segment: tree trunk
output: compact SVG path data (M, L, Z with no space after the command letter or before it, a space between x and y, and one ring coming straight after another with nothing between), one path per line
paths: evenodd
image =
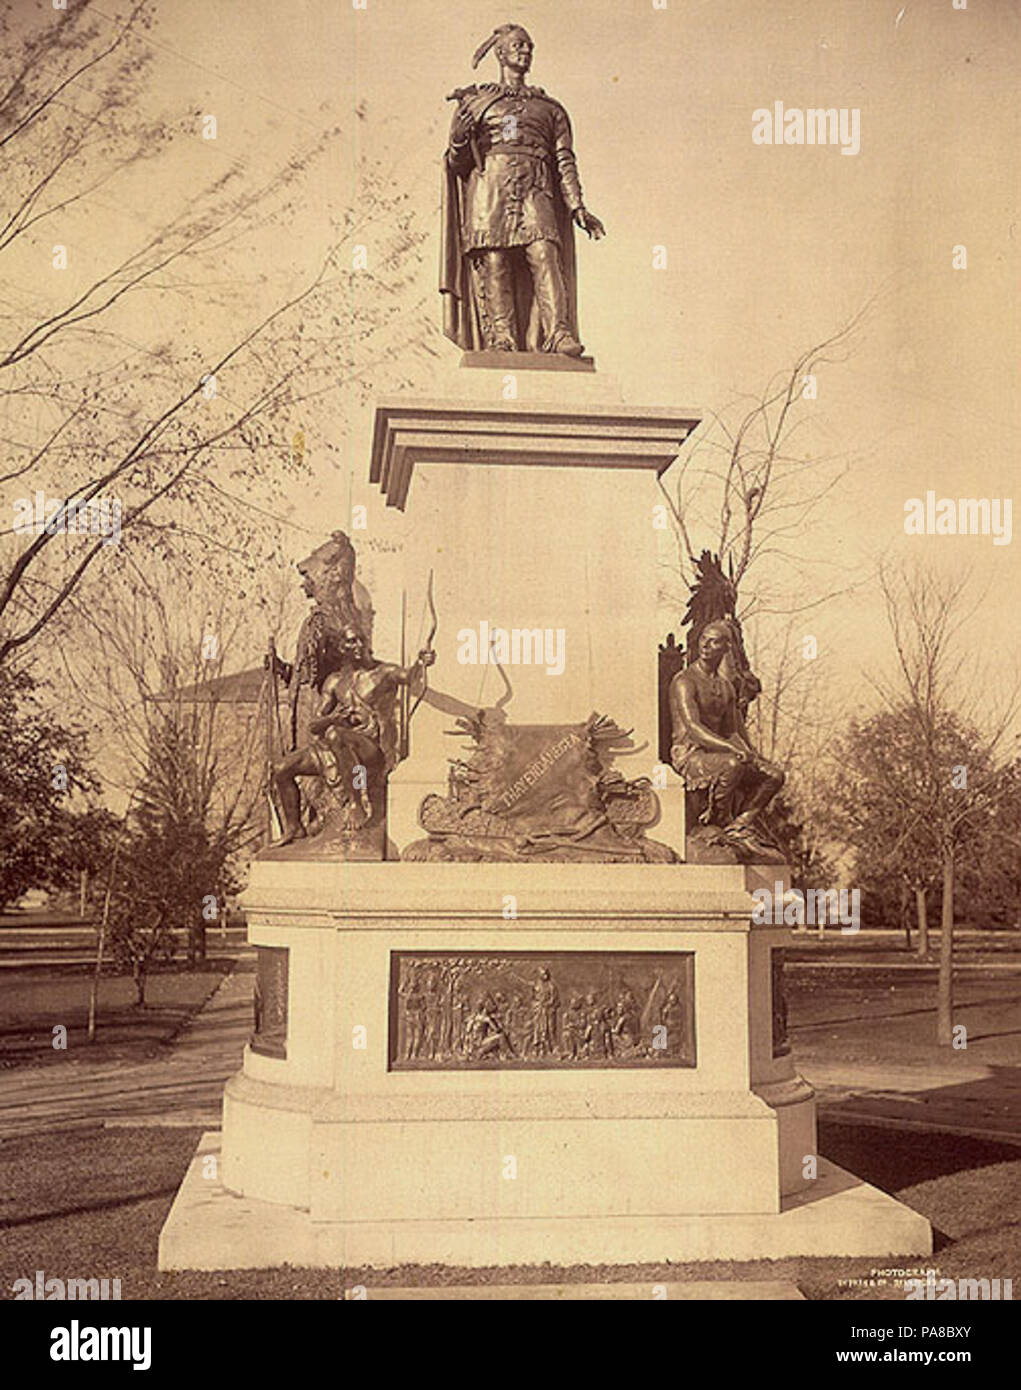
M206 923L202 922L190 924L188 928L187 960L188 968L193 970L198 965L206 963Z
M917 953L919 957L925 957L928 953L929 949L927 915L927 905L926 888L916 885L915 892L918 932Z
M136 992L136 1007L144 1007L147 975L144 965L140 959L136 959L133 963L133 975Z
M909 884L904 880L900 881L900 920L906 936L906 948L909 952L912 946L911 933L911 921L909 907Z
M953 945L955 866L954 846L950 845L943 850L943 889L941 919L937 1012L937 1044L948 1047L953 1042Z

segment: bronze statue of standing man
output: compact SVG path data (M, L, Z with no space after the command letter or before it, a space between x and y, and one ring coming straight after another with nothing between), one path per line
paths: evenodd
M499 27L474 54L473 67L494 47L500 66L500 82L458 89L451 97L458 101L444 162L441 279L445 334L466 350L539 351L577 357L585 352L578 333L574 225L598 241L604 234L603 224L584 207L567 111L540 88L525 84L534 52L531 38L520 25L508 24Z

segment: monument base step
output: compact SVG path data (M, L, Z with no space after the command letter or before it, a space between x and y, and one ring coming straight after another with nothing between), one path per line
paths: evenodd
M159 1243L158 1268L217 1270L281 1266L333 1268L354 1267L392 1268L410 1264L445 1264L459 1268L540 1264L615 1264L774 1259L802 1256L843 1257L928 1256L932 1250L931 1228L922 1215L820 1157L819 1175L810 1192L785 1200L780 1214L632 1216L538 1220L525 1219L370 1222L313 1222L309 1212L227 1193L219 1181L220 1133L212 1130L203 1135L162 1230Z
M460 364L462 368L484 368L501 370L505 372L523 371L595 372L594 358L590 355L570 356L554 353L533 351L511 352L490 349L474 351L465 351L462 355Z

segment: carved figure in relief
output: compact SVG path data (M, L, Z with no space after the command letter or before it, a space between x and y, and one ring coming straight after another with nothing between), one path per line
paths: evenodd
M556 1048L557 1026L557 1017L559 1006L559 993L547 967L541 967L533 989L532 1017L533 1015L532 1044L534 1056L552 1055Z

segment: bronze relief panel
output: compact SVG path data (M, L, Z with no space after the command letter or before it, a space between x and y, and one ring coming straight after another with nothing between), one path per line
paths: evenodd
M395 952L391 954L389 1064L390 1070L695 1067L694 952L448 952Z
M255 987L253 996L254 1028L248 1044L253 1052L283 1060L286 1056L288 1013L289 948L258 946Z

